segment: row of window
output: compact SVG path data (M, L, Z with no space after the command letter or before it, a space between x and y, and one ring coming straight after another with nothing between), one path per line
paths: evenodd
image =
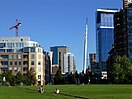
M33 61L31 61L31 65L35 65L35 62ZM40 62L39 60L38 65L41 65L41 61Z
M114 14L107 14L109 13L105 14L107 13L102 13L101 16L101 26L108 26L113 27L114 25L113 21L114 22L113 20Z
M14 70L16 72L22 71L22 68L20 67L13 67L15 68L10 67L8 68L1 68L1 71L9 71L7 70L13 71ZM24 73L26 71L27 73L28 69L29 68L23 68Z
M22 65L22 61L14 61L14 65L17 66L18 64L18 66ZM4 61L0 62L1 65L4 66L8 66L8 61ZM23 61L23 65L26 65L27 67L28 63L27 61ZM10 61L9 64L11 67L13 65L13 61ZM35 65L35 62L33 61L31 61L31 65ZM38 65L41 65L41 61L40 62L39 60Z
M21 49L0 49L0 52L23 52L23 50Z
M33 54L31 54L30 58L33 59L35 59L35 55ZM39 59L41 59L41 55L39 53L38 58Z
M20 67L13 67L15 68L9 67L10 72L11 71L14 70L16 72L22 71L22 68ZM41 72L41 67L38 67L38 72ZM28 68L23 68L23 71L28 71ZM34 71L34 67L30 67L33 69Z
M132 9L130 8L128 8L127 11L128 14L132 14Z
M14 70L15 71L17 72L18 70L18 72L21 71L21 67L16 68L18 67L14 67ZM13 69L12 67L9 67L9 70L12 71Z
M0 49L0 52L42 52L41 48L36 49L34 48L30 48L30 50L25 48L23 49Z
M20 54L13 54L15 55L10 54L9 57L9 59L22 59L22 55ZM0 58L3 59L8 59L8 55L0 55ZM31 54L30 58L33 59L35 59L35 55L33 54ZM28 55L23 55L24 60L26 58L28 58ZM39 53L38 58L39 59L41 59L41 55Z
M0 43L0 48L7 47L11 48L16 47L26 47L30 46L35 47L37 47L41 46L35 43L25 43L21 42L19 43Z

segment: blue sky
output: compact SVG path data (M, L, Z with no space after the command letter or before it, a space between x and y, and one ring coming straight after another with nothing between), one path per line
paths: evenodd
M84 44L83 46L84 41L85 23L86 17L88 17L88 53L91 53L96 52L96 42L95 21L95 13L97 8L115 8L120 9L122 6L122 0L1 0L0 5L0 36L15 36L15 30L9 30L10 27L15 24L15 20L18 19L22 24L22 25L19 29L19 36L30 36L31 40L35 40L43 46L45 50L49 50L51 46L61 45L65 45L69 47L71 52L75 55L76 65L79 72L83 69L83 50Z

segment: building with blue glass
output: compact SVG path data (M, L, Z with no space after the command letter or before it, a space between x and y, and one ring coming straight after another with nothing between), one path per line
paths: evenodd
M96 59L98 63L99 61L99 65L100 71L106 71L107 69L106 65L106 61L108 57L108 53L111 49L114 42L114 13L118 11L117 9L97 9L96 16Z

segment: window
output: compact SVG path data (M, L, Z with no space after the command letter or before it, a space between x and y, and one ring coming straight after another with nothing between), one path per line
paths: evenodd
M38 67L38 72L41 72L41 67Z
M23 68L24 73L25 72L28 71L28 68Z
M21 47L21 43L18 43L18 47Z
M0 56L4 59L8 59L8 55L2 55Z
M12 61L10 61L10 65L12 65Z
M35 71L34 67L31 67L31 70Z
M41 52L41 48L38 48L38 52Z
M18 59L21 59L21 54L18 54Z
M23 61L23 65L26 66L28 66L28 62L27 61Z
M34 48L35 47L35 43L33 43Z
M16 72L17 71L17 67L14 67L14 71Z
M21 71L21 67L18 67L18 71Z
M31 54L31 59L34 59L35 57L35 55L33 54Z
M31 48L31 52L35 52L35 49L33 48Z
M129 8L128 10L128 14L132 14L132 9Z
M31 61L31 65L34 65L34 61Z
M41 79L41 75L38 75L38 79Z
M17 59L17 54L14 54L14 59Z
M41 62L39 60L38 65L41 65Z
M22 47L24 47L24 43L22 43Z
M4 43L0 43L0 48L2 48L6 46L6 44Z
M14 65L17 65L17 61L14 61Z
M9 66L8 65L8 61L1 61L1 65L3 65L5 67Z
M16 47L18 47L18 43L16 43Z
M9 70L12 71L12 67L9 67Z
M21 61L18 61L18 65L21 65Z
M41 59L41 55L38 55L38 59Z
M0 52L5 52L5 49L0 49Z

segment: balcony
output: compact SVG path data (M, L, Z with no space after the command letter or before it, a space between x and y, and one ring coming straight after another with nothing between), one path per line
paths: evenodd
M1 61L0 63L0 67L8 67L8 61Z
M28 60L28 55L23 55L23 60Z
M2 60L8 60L8 55L1 55L0 58Z
M28 66L28 61L23 61L23 66L27 66L26 67Z

